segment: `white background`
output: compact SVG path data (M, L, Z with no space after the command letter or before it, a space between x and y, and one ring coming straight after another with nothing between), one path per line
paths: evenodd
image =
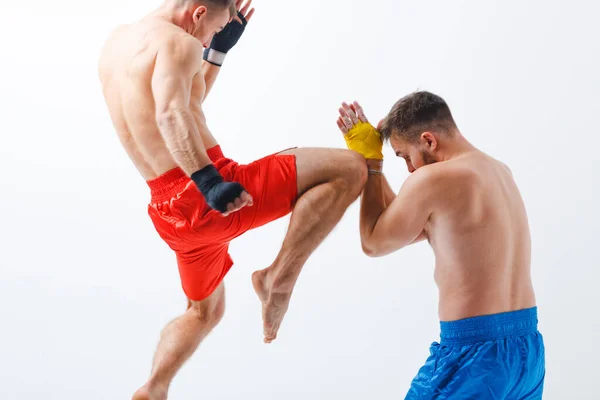
M527 204L533 237L533 275L540 311L540 327L547 344L546 399L592 399L597 397L600 292L597 254L600 220L598 186L600 31L597 6L588 1L308 0L299 2L255 0L257 12L242 40L231 53L205 108L210 126L228 155L243 163L290 146L344 147L334 122L340 101L361 100L372 121L381 118L398 98L416 89L427 89L446 97L464 134L480 148L511 166ZM105 37L115 25L139 19L160 1L110 0L99 2L33 0L28 2L4 1L0 7L0 113L2 124L0 148L0 398L4 400L49 399L126 399L145 382L160 329L186 308L173 256L154 231L146 212L148 190L120 147L107 114L96 75L96 60ZM263 345L260 306L249 281L251 273L272 263L289 222L286 218L236 240L230 249L236 265L226 279L228 308L224 320L172 384L171 399L403 399L413 377L428 355L428 344L438 339L437 292L432 277L433 255L425 243L381 259L369 259L360 252L356 203L332 235L305 265L278 341L271 346ZM386 149L388 179L397 190L406 176L405 164Z

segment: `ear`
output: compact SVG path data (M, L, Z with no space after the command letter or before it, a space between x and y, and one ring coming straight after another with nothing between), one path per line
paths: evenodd
M438 142L436 137L435 136L432 132L426 131L421 135L421 139L422 143L432 151L436 150L438 146Z
M206 14L207 13L207 9L206 6L202 5L203 6L198 6L194 11L192 15L193 15L193 19L194 23L198 23Z

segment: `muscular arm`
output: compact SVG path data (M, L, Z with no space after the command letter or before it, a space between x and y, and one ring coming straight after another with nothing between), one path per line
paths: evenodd
M203 102L206 98L211 90L219 74L221 67L215 65L208 62L204 61L202 65L202 73L204 77L205 86L205 90L201 100Z
M382 184L382 191L386 208L392 203L396 196L384 175L381 176Z
M210 132L206 124L206 119L202 107L203 102L206 97L205 93L206 89L205 78L200 71L194 78L192 82L192 86L190 104L190 109L199 129L205 148L208 149L216 145L217 142Z
M427 171L417 171L406 180L397 197L386 207L384 195L387 183L382 175L370 175L364 190L361 201L360 224L361 242L365 253L373 258L383 256L426 238L424 229L431 213L431 208L434 197L435 186Z
M396 196L393 192L386 178L383 176L386 185L388 189L384 189L387 194L386 197L386 208L392 203ZM421 242L428 239L427 233L424 229L414 241L409 244L415 244ZM389 197L390 193L393 196Z
M198 53L197 44L189 42L182 42L160 49L157 55L152 80L152 87L156 108L156 118L158 126L168 148L179 166L190 176L211 163L202 140L201 131L208 130L205 124L199 125L190 108L190 101L193 78L199 70L201 63L201 51Z
M385 208L387 209L396 197L396 195L393 191L386 178L384 174L380 177L383 181L383 193L385 204ZM427 234L424 229L421 233L411 244L415 244L427 239Z
M201 100L203 102L206 98L211 90L218 76L226 54L235 46L245 30L246 26L254 14L254 8L250 8L252 1L236 0L235 6L238 11L237 15L232 19L222 31L217 33L211 43L210 50L205 51L204 58L205 60L202 65L202 73L204 77L205 85L206 89Z

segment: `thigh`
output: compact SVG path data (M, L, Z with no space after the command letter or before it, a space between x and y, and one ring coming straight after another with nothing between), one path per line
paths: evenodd
M293 155L296 161L297 177L297 191L299 196L311 188L318 185L340 178L359 181L366 178L367 169L365 159L359 154L353 151L343 149L325 148L295 148L278 153L279 156Z
M419 370L414 379L412 380L410 388L404 400L414 400L431 399L434 392L434 387L433 382L437 364L439 344L435 342L430 346L430 354L425 363Z
M253 206L244 208L232 215L239 223L240 230L238 234L276 220L290 213L298 196L296 156L290 154L284 155L277 155L273 154L246 165L240 165L232 175L231 179L241 184L253 197Z
M177 253L177 261L181 284L184 293L189 300L197 302L212 298L222 284L225 277L228 273L233 265L233 261L228 252L228 244L214 244L210 245L197 245L194 249L184 253Z
M518 370L518 361L519 355L507 350L508 346L505 339L487 342L482 342L469 345L441 346L438 351L434 376L431 382L432 396L436 399L455 399L476 400L484 398L505 399L513 398L508 395L515 382L515 374Z
M509 349L514 353L518 354L520 362L516 362L511 367L516 371L513 388L509 397L521 400L534 400L541 399L544 391L545 369L545 352L543 338L540 332L509 340L507 345L512 347Z

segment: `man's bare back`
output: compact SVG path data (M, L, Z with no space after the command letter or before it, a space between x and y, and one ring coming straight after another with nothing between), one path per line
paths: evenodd
M431 216L425 227L430 244L435 254L435 278L440 294L440 319L450 321L480 315L486 315L536 306L530 275L530 239L528 221L522 198L509 170L505 165L479 151L473 151L448 161L429 165L418 171L433 176L422 178L446 182L439 185L438 201L432 209Z
M180 73L194 74L185 81L190 87L184 94L187 98L196 123L202 123L203 115L199 107L204 98L205 86L204 79L201 72L203 44L177 26L157 16L150 15L136 23L119 27L111 34L102 51L99 63L99 74L111 118L118 135L127 153L145 180L151 180L178 166L160 131L157 120L157 106L152 82L161 78L155 76L156 61L159 57L166 56L181 60L188 70ZM199 130L204 148L210 148L218 143L208 130Z

